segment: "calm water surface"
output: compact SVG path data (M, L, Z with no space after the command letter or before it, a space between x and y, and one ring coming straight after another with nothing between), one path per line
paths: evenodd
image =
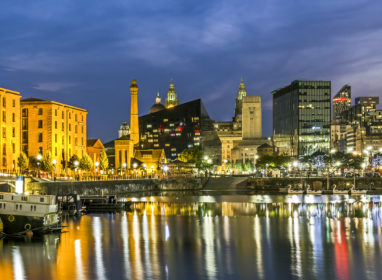
M268 196L264 195L242 196L146 197L136 198L132 211L113 214L94 214L67 220L65 233L48 235L30 240L0 240L0 279L211 279L382 279L382 196L361 196L354 198L347 196Z

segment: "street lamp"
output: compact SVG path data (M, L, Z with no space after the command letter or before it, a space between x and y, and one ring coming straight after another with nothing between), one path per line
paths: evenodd
M122 167L124 171L124 175L126 175L126 170L127 164L124 162L122 165Z
M40 154L38 154L36 158L37 159L38 173L38 177L40 177L40 168L41 162L40 162L42 159L42 155Z
M332 154L336 153L336 149L331 149L330 152Z
M57 160L55 159L52 160L53 168L53 175L55 181L55 172Z

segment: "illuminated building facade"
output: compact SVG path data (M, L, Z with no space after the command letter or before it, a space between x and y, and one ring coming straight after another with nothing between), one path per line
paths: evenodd
M273 98L273 136L274 144L278 149L280 154L295 156L306 155L310 155L317 151L328 152L330 148L331 112L331 81L309 81L295 80L290 85L272 92Z
M249 159L254 163L257 152L257 147L265 143L266 141L262 136L262 121L261 98L260 96L247 96L247 91L243 79L241 79L235 100L235 105L234 116L231 122L215 122L214 126L222 143L222 152L221 150L223 164L229 162L235 162L239 160L244 162Z
M47 101L35 98L28 98L21 100L21 135L22 151L30 157L35 157L50 152L53 158L57 161L56 170L61 171L66 168L66 163L74 153L81 158L86 153L87 117L87 110L53 101Z
M0 114L1 121L0 150L0 170L6 172L15 171L17 168L17 159L19 155L20 151L20 100L21 96L18 92L2 88L0 88L0 104L1 116Z
M96 163L98 162L99 164L100 160L100 155L102 151L104 151L105 148L100 139L87 139L87 145L86 150L88 155L89 155L93 162L93 170L96 170L97 168Z
M187 148L199 148L216 163L220 165L221 143L213 127L213 122L210 118L201 100L197 99L183 104L157 111L153 113L139 117L140 135L140 148L145 149L164 149L167 160L175 160L181 152Z
M339 121L340 125L336 124L332 124L332 148L342 152L352 151L360 155L364 153L365 148L370 147L370 153L378 153L380 148L382 148L382 110L378 110L377 106L379 103L379 97L357 97L355 100L355 105L349 108L341 113L341 118Z

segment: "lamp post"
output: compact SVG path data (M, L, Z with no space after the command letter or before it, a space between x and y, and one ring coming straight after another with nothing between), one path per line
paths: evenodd
M123 170L123 174L126 175L126 169L127 165L128 164L124 163L122 165Z
M97 160L95 163L96 171L95 169L96 173L97 175L98 173L98 168L100 164Z
M134 171L133 170L134 178L136 177L136 169L138 165L136 164L138 163L133 163L133 167Z
M39 179L40 177L40 168L42 157L41 153L40 155L39 153L36 158L37 160L38 174Z
M53 176L52 176L55 182L55 177L56 163L57 163L56 159L54 159L52 160L53 168Z
M76 172L78 168L79 164L79 161L75 160L77 161L74 161L75 171L75 175L77 175Z

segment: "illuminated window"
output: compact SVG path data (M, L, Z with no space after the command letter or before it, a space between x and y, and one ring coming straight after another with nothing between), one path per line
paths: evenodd
M40 108L38 110L38 115L43 115L43 110L44 109Z

